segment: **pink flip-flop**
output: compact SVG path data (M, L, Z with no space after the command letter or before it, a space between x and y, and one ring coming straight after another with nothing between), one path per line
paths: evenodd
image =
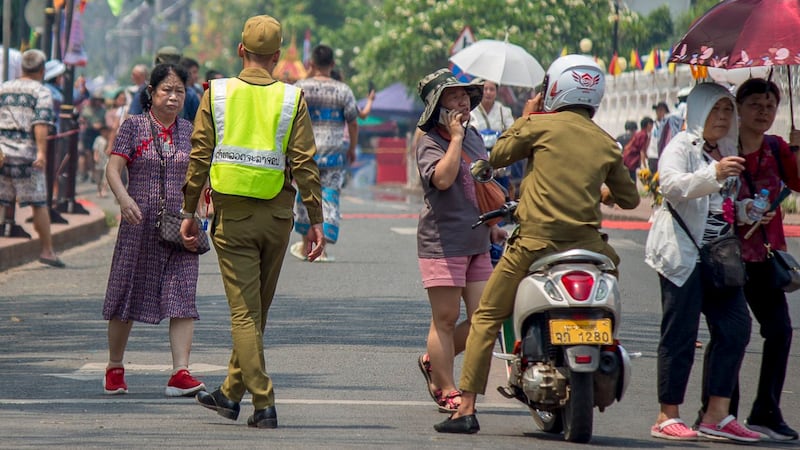
M670 440L684 440L682 441L696 440L698 436L697 432L691 429L679 418L671 418L673 419L668 419L659 424L653 425L650 433L652 437Z

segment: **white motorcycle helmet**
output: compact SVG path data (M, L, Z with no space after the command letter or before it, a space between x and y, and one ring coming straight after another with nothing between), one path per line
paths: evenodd
M590 118L594 115L604 95L605 81L604 73L598 64L588 56L572 54L560 57L553 62L548 69L545 77L544 94L544 111L549 112L558 111L569 106L586 106L590 111Z

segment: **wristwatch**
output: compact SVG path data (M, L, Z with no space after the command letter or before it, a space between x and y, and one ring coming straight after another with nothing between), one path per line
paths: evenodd
M187 212L182 209L181 209L179 214L182 219L191 219L196 217L195 213L193 213Z
M796 152L800 151L800 146L794 145L790 145L789 148L793 153L798 153Z

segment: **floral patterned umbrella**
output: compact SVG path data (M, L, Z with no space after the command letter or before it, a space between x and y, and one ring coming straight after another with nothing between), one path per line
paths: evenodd
M715 6L694 22L681 40L673 46L670 62L683 63L723 68L800 64L800 0L725 0Z
M713 7L694 22L680 41L673 46L669 62L682 63L728 69L761 66L786 65L789 75L789 93L792 127L794 127L793 106L791 90L791 72L788 66L800 64L800 0L724 0Z

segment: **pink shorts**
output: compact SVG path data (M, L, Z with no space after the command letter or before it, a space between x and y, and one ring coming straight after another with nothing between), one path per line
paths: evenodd
M485 253L476 255L441 258L419 258L418 260L424 288L439 287L465 287L467 282L488 281L493 269L489 252Z

